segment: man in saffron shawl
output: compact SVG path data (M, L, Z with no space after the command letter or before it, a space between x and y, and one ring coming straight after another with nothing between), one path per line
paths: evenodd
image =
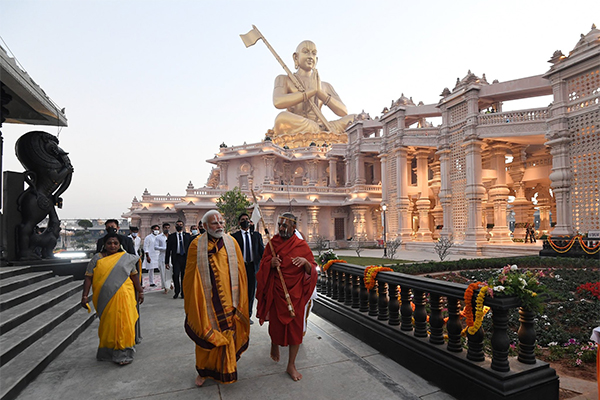
M86 271L81 304L84 308L88 308L88 295L91 286L93 291L93 303L100 321L98 331L100 341L96 358L101 361L112 361L122 366L133 362L134 347L136 343L136 332L135 325L139 317L135 292L138 291L139 303L143 302L143 289L140 283L137 267L139 256L130 254L122 250L121 235L112 232L105 235L102 251L94 256L90 261Z
M196 367L198 374L195 382L197 386L203 386L206 377L225 384L237 381L237 361L248 346L250 326L249 322L247 284L243 255L236 241L229 235L224 233L224 219L218 211L212 210L205 214L202 220L207 232L193 240L189 247L183 285L185 314L186 312L185 328L187 335L196 343Z
M271 241L276 256L269 249L265 249L257 277L257 316L261 325L269 320L269 332L271 339L271 358L278 363L280 356L279 346L289 346L289 357L286 371L294 381L299 381L303 376L296 370L295 360L303 339L304 313L305 307L313 292L317 281L316 265L313 254L306 242L295 235L297 217L290 213L284 213L278 220L278 234ZM292 317L289 310L284 290L276 267L280 267L296 316Z

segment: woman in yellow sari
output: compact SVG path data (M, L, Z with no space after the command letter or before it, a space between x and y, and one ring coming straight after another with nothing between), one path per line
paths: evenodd
M132 363L135 343L135 324L139 316L136 306L136 300L135 291L138 291L139 303L143 303L143 289L137 276L138 272L136 267L139 257L129 254L122 250L119 236L110 232L104 238L104 246L103 251L94 255L87 267L81 304L84 308L88 307L88 295L91 286L93 293L93 303L100 321L98 331L100 341L96 358L101 361L112 361L120 365Z

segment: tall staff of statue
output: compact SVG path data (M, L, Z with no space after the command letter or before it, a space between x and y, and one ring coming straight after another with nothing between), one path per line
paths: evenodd
M354 118L354 114L348 115L346 107L330 83L320 81L319 72L315 69L318 58L316 45L310 41L304 41L299 44L293 55L296 72L292 73L258 29L253 24L253 29L245 35L240 35L246 47L252 46L261 38L287 73L276 78L273 96L273 101L276 108L287 110L279 113L275 120L274 131L276 136L285 134L304 133L317 133L325 131L338 134L343 133L345 128ZM328 107L338 116L343 118L333 121L327 121L320 110L323 105Z

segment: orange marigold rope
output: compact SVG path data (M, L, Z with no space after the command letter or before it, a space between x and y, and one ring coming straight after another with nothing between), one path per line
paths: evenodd
M364 283L367 290L371 290L375 285L376 277L377 273L381 271L393 271L391 268L379 266L370 266L365 268L364 275Z
M337 263L347 263L347 261L343 260L335 259L331 259L333 260L329 260L326 264L323 265L323 271L327 271L331 266L332 264Z

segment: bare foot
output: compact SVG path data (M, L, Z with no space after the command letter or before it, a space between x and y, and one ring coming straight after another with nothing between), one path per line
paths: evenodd
M205 379L198 375L195 380L196 387L197 386L201 388L205 381Z
M279 346L273 343L271 345L271 349L270 356L274 362L279 362L280 358L280 353Z
M294 365L288 365L286 371L294 381L298 381L302 379L302 374L300 374L297 370Z

